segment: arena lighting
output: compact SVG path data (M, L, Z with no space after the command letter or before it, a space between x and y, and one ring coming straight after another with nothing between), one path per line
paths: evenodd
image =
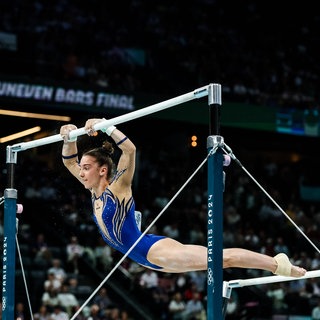
M67 116L63 116L44 114L32 113L28 112L24 112L8 110L0 109L0 115L12 116L29 118L33 118L49 120L63 121L67 122L71 120L71 118Z
M40 131L41 129L41 127L39 126L37 126L26 130L9 135L5 137L0 138L0 143L5 143L9 141L23 137Z

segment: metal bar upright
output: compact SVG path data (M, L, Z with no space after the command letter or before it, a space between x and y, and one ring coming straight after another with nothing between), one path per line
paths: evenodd
M223 273L222 256L223 246L222 235L223 221L222 210L223 178L223 156L221 147L223 144L223 138L219 136L220 128L221 85L217 84L210 84L208 92L210 122L209 135L207 139L207 150L210 155L208 158L208 198L207 227L208 268L207 273L207 320L221 320L223 307L222 302L222 293Z
M12 152L11 147L7 147L7 153L8 181L8 188L4 192L4 226L3 249L3 258L2 281L2 320L10 320L14 319L15 297L15 278L16 244L15 240L16 236L16 223L17 201L17 191L14 187L14 170L17 159L16 152Z
M2 282L2 320L10 320L14 319L15 295L15 264L16 248L15 244L16 228L16 207L17 191L14 189L5 189L4 196L4 227L3 250L3 259Z

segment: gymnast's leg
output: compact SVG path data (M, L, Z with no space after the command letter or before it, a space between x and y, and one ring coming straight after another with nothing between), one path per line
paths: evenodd
M152 263L161 266L164 272L175 273L204 270L207 270L207 247L196 245L185 245L173 239L165 238L155 243L150 249L146 258ZM223 250L223 268L236 268L259 269L269 271L275 274L297 277L303 276L306 272L306 270L297 266L292 265L286 255L282 254L272 257L263 254L240 248L229 248Z
M305 275L306 271L305 269L297 266L293 266L286 255L282 253L279 254L274 257L248 250L240 248L229 248L223 250L223 268L235 267L257 269L269 271L275 274L286 276L299 277Z

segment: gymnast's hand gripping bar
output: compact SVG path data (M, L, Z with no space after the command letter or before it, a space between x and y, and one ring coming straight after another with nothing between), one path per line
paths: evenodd
M113 125L115 125L135 119L143 116L163 110L170 107L203 97L208 95L209 89L213 86L217 86L217 84L209 84L209 85L199 88L193 91L176 97L129 113L107 120L101 122L93 126L95 130L105 129ZM11 146L10 151L17 152L40 146L57 142L63 140L60 134L56 134L51 136L27 142L24 142L17 144ZM70 132L70 139L75 138L81 135L87 134L83 126L83 128L76 129Z

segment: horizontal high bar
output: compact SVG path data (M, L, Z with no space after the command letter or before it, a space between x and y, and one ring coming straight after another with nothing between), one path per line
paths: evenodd
M296 277L278 276L279 275L274 276L270 276L258 278L244 279L232 280L228 282L227 283L230 288L236 288L248 286L265 284L281 282L290 281L300 280L304 279L320 277L320 270L316 270L312 271L308 271L305 275L300 277Z
M193 91L176 97L129 113L98 123L94 127L95 130L99 130L107 128L112 125L116 125L125 122L151 114L174 106L180 104L196 99L201 98L208 95L209 89L215 86L221 86L216 84L209 84L209 85L199 88ZM32 148L53 143L63 140L60 134L56 134L48 137L42 138L35 140L12 145L10 149L14 152L23 151ZM83 127L70 132L70 139L75 138L81 135L88 134Z

